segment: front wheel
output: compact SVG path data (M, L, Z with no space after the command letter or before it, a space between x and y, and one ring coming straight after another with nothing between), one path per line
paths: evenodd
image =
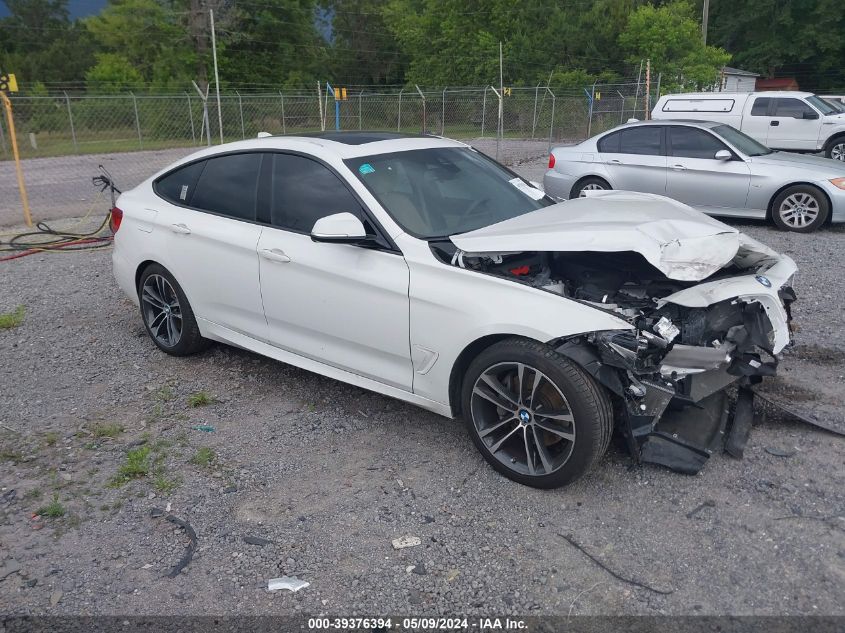
M827 219L829 212L829 205L827 199L821 191L815 187L808 185L797 185L786 188L774 200L772 206L772 220L779 229L797 232L811 232L823 225Z
M606 391L573 363L547 346L527 339L508 339L486 349L472 362L465 375L462 393L462 410L466 426L473 442L491 466L501 474L519 483L538 488L554 488L571 483L588 471L606 451L613 428L612 408Z

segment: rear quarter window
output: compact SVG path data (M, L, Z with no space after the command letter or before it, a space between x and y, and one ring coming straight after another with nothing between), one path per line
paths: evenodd
M597 146L598 151L604 153L619 153L620 149L620 142L621 132L616 132L605 136L598 141Z
M199 178L207 162L204 160L181 167L158 179L154 185L154 189L157 194L169 202L180 205L189 205Z
M697 112L720 113L731 112L734 106L735 100L731 99L690 99L667 99L662 108L662 112Z

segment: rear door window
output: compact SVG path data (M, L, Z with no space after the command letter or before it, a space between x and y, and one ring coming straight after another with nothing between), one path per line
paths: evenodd
M169 202L179 205L189 205L194 192L196 183L207 161L199 161L177 169L159 179L154 186L155 192Z
M652 155L662 155L662 138L663 126L645 125L629 128L621 131L620 146L620 153L627 154Z
M669 126L670 150L672 156L681 157L707 159L714 159L716 152L728 148L711 134L701 129L684 126Z
M195 191L190 203L192 207L239 219L254 221L256 217L257 189L262 153L242 153L220 156L209 159L197 183Z
M767 116L769 108L771 101L771 97L757 97L754 102L750 114L753 116Z
M810 106L800 99L794 98L777 98L775 101L775 111L774 116L783 117L802 118L805 112L811 113L815 112Z
M620 142L621 132L615 132L604 137L599 140L597 146L599 152L606 153L618 153L620 150Z

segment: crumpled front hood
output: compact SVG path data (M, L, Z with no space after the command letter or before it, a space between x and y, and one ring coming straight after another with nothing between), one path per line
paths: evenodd
M563 202L477 230L450 237L451 241L460 249L468 253L496 253L520 251L581 252L637 252L669 278L682 281L698 281L706 278L732 261L737 254L741 241L739 231L681 203L659 195L620 191L594 191L586 197Z

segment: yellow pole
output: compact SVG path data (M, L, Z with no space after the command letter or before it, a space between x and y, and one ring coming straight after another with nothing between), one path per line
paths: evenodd
M24 218L27 226L31 227L33 225L30 210L28 198L23 176L20 160L16 137L16 133L13 119L11 102L5 92L0 91L0 98L2 98L11 139L12 150L16 168L16 172L19 190L24 213Z

